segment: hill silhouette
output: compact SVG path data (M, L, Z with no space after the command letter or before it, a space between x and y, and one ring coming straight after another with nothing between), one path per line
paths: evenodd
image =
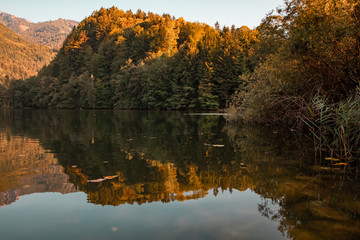
M58 49L60 48L68 34L72 31L72 29L78 25L78 22L72 20L60 19L62 18L52 21L48 21L36 23L31 22L23 18L20 18L10 14L0 11L0 22L27 40L31 42L47 46L51 48Z

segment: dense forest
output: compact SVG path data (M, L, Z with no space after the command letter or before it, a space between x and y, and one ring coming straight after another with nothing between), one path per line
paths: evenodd
M34 23L22 18L17 17L13 15L5 13L0 11L0 22L9 28L22 37L31 42L47 46L55 49L59 49L68 35L78 24L78 22L71 20L61 19L50 21Z
M231 97L241 82L240 76L246 72L252 71L253 67L250 56L257 38L257 30L251 30L245 27L239 29L231 28L214 28L204 24L187 22L181 18L176 20L168 15L163 16L139 11L134 14L130 11L125 12L114 7L109 9L101 9L81 22L75 30L69 35L54 61L34 78L12 87L14 91L24 92L11 100L15 107L90 108L145 109L214 109L223 108L229 105Z
M97 11L80 23L67 38L55 59L34 78L12 84L8 89L13 107L60 108L84 108L214 110L228 108L230 112L246 121L272 123L299 123L300 119L311 120L305 124L314 124L314 120L328 105L328 113L346 113L350 119L359 119L360 39L360 4L354 0L329 1L323 0L285 0L284 6L268 14L256 29L215 26L211 27L205 24L188 22L181 18L177 19L166 14L160 15L138 11L134 14L130 11L125 12L114 7Z

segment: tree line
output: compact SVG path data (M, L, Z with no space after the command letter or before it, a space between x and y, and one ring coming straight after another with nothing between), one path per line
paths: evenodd
M63 108L105 108L128 109L216 109L223 108L228 106L234 93L241 81L241 75L254 69L250 57L253 51L254 45L258 38L258 31L247 28L211 27L205 24L188 22L181 18L176 19L167 14L161 15L139 11L135 13L129 11L125 12L113 7L109 9L102 8L81 22L66 39L56 58L35 77L22 81L14 81L10 87L8 95L14 107Z
M138 10L135 14L130 11L125 12L114 7L97 11L80 23L67 38L55 59L35 77L26 80L13 81L2 95L3 102L9 102L15 107L58 108L82 108L215 110L226 108L246 121L273 123L294 123L305 117L310 119L319 114L314 99L323 98L330 106L348 99L359 99L360 51L360 7L357 0L285 0L283 6L268 14L256 29L228 27L212 26L201 23L188 22L181 18L177 19L167 14L159 15Z

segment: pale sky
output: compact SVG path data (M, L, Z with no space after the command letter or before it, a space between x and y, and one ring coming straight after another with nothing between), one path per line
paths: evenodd
M107 7L115 6L126 11L130 9L134 12L139 9L147 12L149 11L160 14L167 13L177 18L182 17L188 21L194 21L206 23L212 26L217 21L222 25L230 26L234 24L237 28L245 25L251 28L258 26L267 13L283 4L284 0L179 0L177 1L167 0L75 0L0 0L0 11L2 11L28 20L34 22L53 20L60 18L69 19L80 21L102 7Z

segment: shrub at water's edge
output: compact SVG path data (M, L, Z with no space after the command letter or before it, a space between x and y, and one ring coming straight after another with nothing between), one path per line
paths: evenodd
M253 72L242 76L243 80L229 110L232 115L230 119L240 119L246 122L268 124L283 124L301 126L305 123L313 133L316 144L320 149L327 148L331 155L349 160L359 159L359 113L360 53L360 5L358 1L295 0L285 1L285 5L274 14L269 14L258 28L259 34L259 39L254 56L258 57L258 65Z
M241 116L244 120L250 121L274 123L291 123L298 122L303 115L308 115L308 108L311 104L313 97L317 95L326 97L330 103L336 103L359 94L356 90L360 81L360 4L356 1L339 1L313 0L309 1L299 0L285 1L285 6L277 11L277 14L272 14L266 17L258 28L260 39L257 45L255 54L258 58L258 64L254 72L243 76L243 84L240 88L233 102L233 107L238 108Z

